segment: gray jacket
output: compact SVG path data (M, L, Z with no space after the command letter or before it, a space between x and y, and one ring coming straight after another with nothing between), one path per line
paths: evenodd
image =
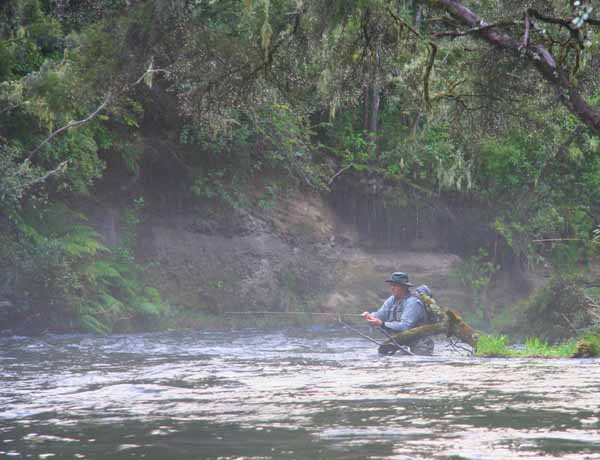
M393 296L389 297L379 309L373 315L384 322L383 326L398 332L404 331L427 322L427 316L425 308L421 300L410 293L402 299L397 299Z

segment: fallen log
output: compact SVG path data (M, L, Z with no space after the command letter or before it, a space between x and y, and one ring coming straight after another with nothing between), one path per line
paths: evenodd
M420 326L392 335L383 345L388 347L396 345L410 345L422 339L435 335L445 333L447 337L455 337L475 348L479 333L465 322L460 314L454 310L439 307L443 313L442 321L437 323Z

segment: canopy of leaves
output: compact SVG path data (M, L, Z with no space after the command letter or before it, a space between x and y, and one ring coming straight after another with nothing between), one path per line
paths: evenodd
M489 209L484 226L523 259L585 260L593 252L592 233L600 225L600 143L595 123L600 98L599 17L591 2L549 0L437 1L399 0L288 0L84 1L78 2L27 0L0 4L0 211L6 223L7 251L30 251L13 245L22 231L23 207L90 196L98 180L119 169L124 181L138 181L145 160L179 166L176 184L186 196L217 201L228 206L246 205L244 187L266 172L293 186L314 188L326 193L339 182L385 184L389 192L411 189L424 199L448 206L458 203ZM118 279L118 268L101 264L78 267L101 284ZM58 245L63 256L77 259L82 241L63 234ZM176 151L137 148L142 138L167 139L181 147ZM98 296L106 309L120 310L123 298ZM485 20L472 27L467 19L470 10ZM539 244L538 240L569 240L581 243ZM30 231L28 245L43 245ZM380 194L384 186L363 189ZM90 325L100 318L91 314L86 321ZM98 238L85 234L87 243Z

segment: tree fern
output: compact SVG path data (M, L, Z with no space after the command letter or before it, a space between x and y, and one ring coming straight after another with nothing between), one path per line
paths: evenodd
M121 272L117 269L113 263L103 260L99 260L89 264L83 271L82 273L92 282L102 283L106 285L109 285L115 281L112 280L121 278Z
M37 310L45 311L50 321L61 325L65 323L65 315L79 324L82 330L98 333L108 333L116 329L131 328L138 317L144 320L162 314L166 309L156 289L145 286L142 280L143 269L136 263L129 251L117 248L111 252L103 243L101 235L86 222L85 216L71 211L64 205L51 205L41 211L26 209L19 224L23 248L30 248L25 252L15 252L15 261L19 260L24 292L31 292L29 302Z
M142 313L155 316L165 312L165 308L164 305L154 303L150 302L142 302L136 305L136 309Z
M75 224L70 227L68 232L59 239L65 252L69 255L75 257L95 256L98 251L109 251L107 247L100 241L100 235L92 228L86 225L80 224Z

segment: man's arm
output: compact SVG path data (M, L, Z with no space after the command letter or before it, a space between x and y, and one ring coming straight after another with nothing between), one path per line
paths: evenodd
M377 311L371 314L373 316L383 321L387 318L389 309L393 303L395 297L391 296L382 304L382 305Z
M424 307L421 301L413 297L407 300L401 316L400 321L385 321L384 326L397 332L402 332L416 326L424 318Z
M365 311L362 315L371 325L376 327L380 327L383 322L388 315L388 312L394 300L394 296L390 296L382 305L376 312L370 313Z

